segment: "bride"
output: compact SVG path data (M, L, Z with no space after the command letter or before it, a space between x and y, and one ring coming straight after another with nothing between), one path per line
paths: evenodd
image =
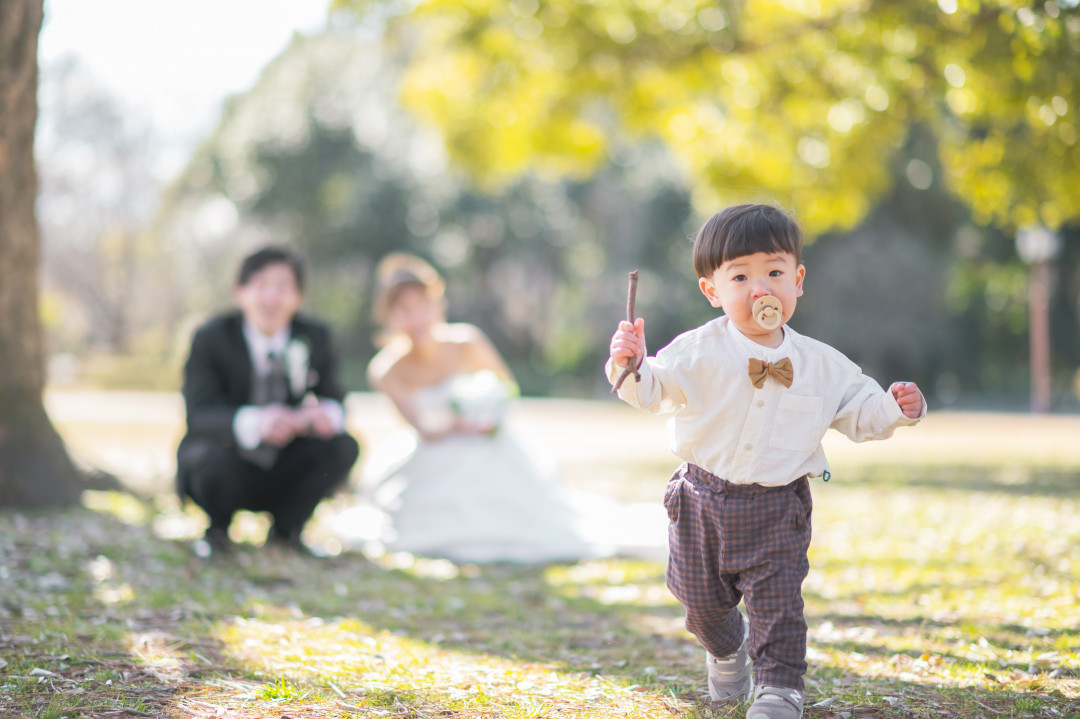
M517 390L510 370L482 331L470 324L446 322L443 281L431 266L413 255L393 254L381 261L378 271L379 294L376 315L391 337L367 369L372 387L389 397L410 426L403 449L384 449L381 463L374 457L362 482L370 506L347 511L333 523L346 546L361 548L375 540L387 550L468 562L573 560L613 554L613 521L641 532L640 514L615 519L621 508L602 498L573 494L561 487L555 474L540 467L502 426L508 400ZM649 543L659 547L665 537L654 537ZM652 513L654 533L658 518Z

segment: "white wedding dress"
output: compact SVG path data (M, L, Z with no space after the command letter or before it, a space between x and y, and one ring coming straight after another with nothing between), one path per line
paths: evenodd
M448 428L459 414L497 429L487 435L455 434L436 441L423 441L410 429L374 452L361 484L362 503L336 516L331 526L346 548L385 550L473 563L569 561L620 554L665 559L667 515L659 504L623 505L604 497L569 491L561 486L553 469L546 469L499 426L507 406L506 394L492 372L455 376L438 385L418 391L413 400L424 430L435 432Z

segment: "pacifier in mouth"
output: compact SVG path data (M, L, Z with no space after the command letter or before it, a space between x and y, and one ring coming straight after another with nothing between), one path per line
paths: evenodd
M752 307L751 314L754 320L765 330L773 330L780 326L783 321L782 303L774 296L767 295L759 298L755 301Z

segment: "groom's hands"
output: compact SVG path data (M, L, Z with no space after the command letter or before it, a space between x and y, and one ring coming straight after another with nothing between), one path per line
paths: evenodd
M260 437L263 442L279 447L288 444L300 434L302 428L296 417L296 412L291 408L284 405L274 404L260 408Z
M318 405L306 405L294 408L286 405L275 404L263 407L260 411L260 437L263 442L276 446L285 446L298 437L311 435L322 438L328 438L336 434L336 428L326 411Z
M337 431L330 417L321 405L315 404L301 406L295 410L298 415L298 419L305 429L302 433L325 439L335 435Z

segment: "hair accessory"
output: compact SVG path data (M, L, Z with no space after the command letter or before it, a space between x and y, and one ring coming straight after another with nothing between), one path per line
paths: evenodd
M388 278L385 283L386 287L394 287L407 284L425 284L421 278L413 271L407 268L396 268Z

